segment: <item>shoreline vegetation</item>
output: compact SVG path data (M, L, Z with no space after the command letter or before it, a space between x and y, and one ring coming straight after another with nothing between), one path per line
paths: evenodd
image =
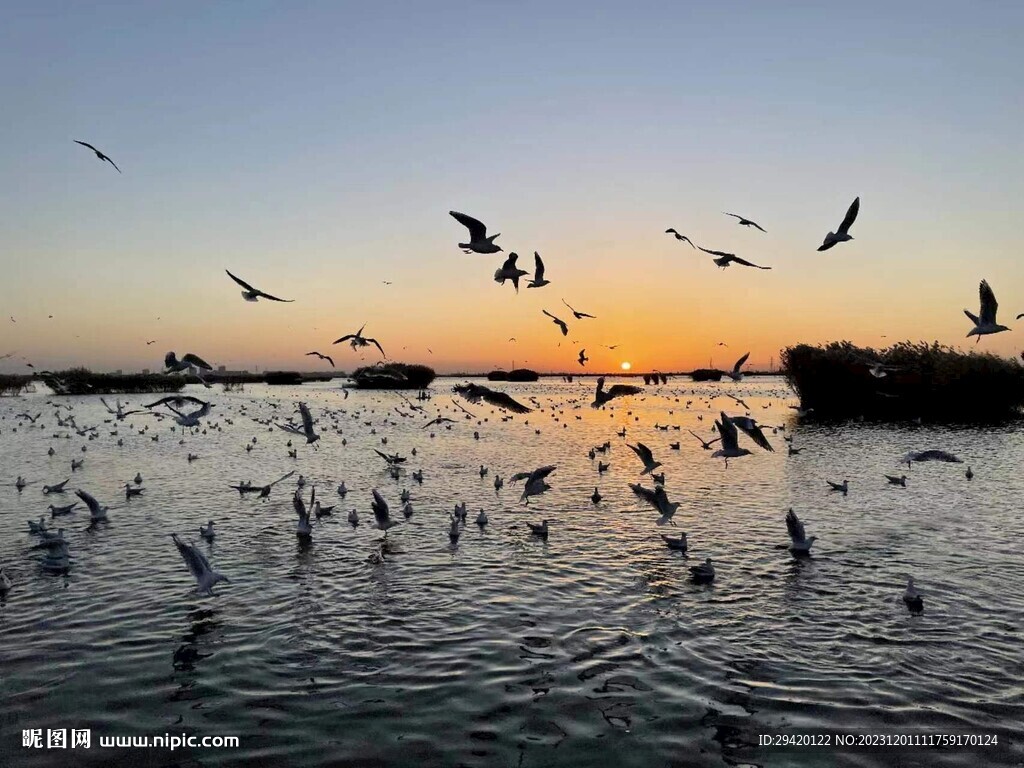
M800 399L802 409L814 409L814 418L833 419L865 418L887 421L919 419L946 422L971 422L996 421L1020 416L1024 401L1024 367L1014 358L1005 358L986 352L964 353L938 343L901 342L880 350L858 347L844 340L817 347L803 344L788 347L781 352L782 374Z
M416 364L408 364L396 362L361 367L355 370L350 377L357 389L427 389L436 377L435 371L428 366Z

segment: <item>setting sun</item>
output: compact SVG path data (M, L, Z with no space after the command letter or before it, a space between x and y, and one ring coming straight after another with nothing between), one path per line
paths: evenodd
M630 370L631 368L631 363L627 361L625 361L621 363L621 369L624 370Z

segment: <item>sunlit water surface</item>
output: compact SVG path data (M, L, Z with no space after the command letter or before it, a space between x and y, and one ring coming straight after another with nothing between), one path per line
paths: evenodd
M190 391L217 403L204 432L181 437L169 422L138 415L114 425L97 398L65 398L80 426L99 425L95 441L58 427L44 393L0 401L0 481L37 480L22 492L0 487L0 560L16 583L0 608L0 765L465 765L470 766L895 765L1020 764L1024 703L1022 497L1024 436L1019 424L996 428L799 424L782 380L767 378L713 385L674 381L600 411L589 408L593 380L496 385L541 410L506 421L490 406L464 404L478 417L470 421L452 405L449 379L436 382L423 415L394 394L354 391L346 401L337 384ZM87 512L63 518L73 563L67 576L43 574L25 521L75 497L43 497L39 487L68 478L112 507L108 524L89 531ZM757 746L761 733L997 733L999 746L969 749L782 749ZM768 430L775 453L759 451L724 466L687 433L690 428L707 439L717 411L744 412L721 392L739 395ZM663 464L669 496L682 503L674 530L634 498L627 485L640 479L640 464L625 443L645 442ZM162 735L239 735L240 749L118 752L96 748L98 735ZM401 520L399 492L410 489L415 514L388 535L393 551L383 566L366 561L380 539L369 505L371 488L379 488ZM316 523L312 546L299 546L290 496L300 472L336 510ZM197 543L230 582L201 597L169 537L174 531ZM308 402L323 436L316 451L298 443L298 459L287 457L288 434L252 420L291 417L299 400ZM90 728L94 747L71 751L22 749L25 728ZM791 506L819 538L810 559L797 561L788 552L784 514ZM554 463L550 492L523 506L510 474ZM935 447L960 454L977 475L968 483L961 464L898 465L904 452ZM295 468L265 504L227 488L242 479L264 484ZM460 500L469 506L469 523L456 547L448 539L448 514ZM925 597L925 614L911 617L900 598L909 573ZM713 557L719 575L710 587L690 583L687 566ZM402 478L392 480L373 448L409 456ZM658 533L688 531L689 555L669 552ZM601 476L587 451L607 441L611 468ZM146 493L126 504L122 485L139 473ZM531 536L525 522L551 521L547 543ZM199 525L213 518L219 533L211 545L198 538ZM826 480L850 480L849 496L826 492ZM420 429L439 410L457 424ZM908 488L888 486L882 474L909 474ZM44 414L34 428L16 423L20 412ZM483 531L472 522L481 507L491 520ZM345 519L354 506L362 518L355 529ZM804 452L788 457L784 434ZM334 489L344 479L350 494L341 500ZM70 460L85 457L84 467L71 475Z

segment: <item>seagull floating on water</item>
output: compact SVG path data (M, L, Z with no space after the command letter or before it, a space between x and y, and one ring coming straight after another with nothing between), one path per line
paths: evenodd
M903 600L911 613L920 614L923 610L923 598L917 590L915 586L913 577L908 577L908 582L903 596Z
M697 583L710 583L715 579L716 573L711 558L706 558L705 562L699 565L690 567L691 579Z
M804 525L799 519L791 507L786 515L786 524L791 540L789 551L795 555L809 555L811 547L817 536L806 537Z

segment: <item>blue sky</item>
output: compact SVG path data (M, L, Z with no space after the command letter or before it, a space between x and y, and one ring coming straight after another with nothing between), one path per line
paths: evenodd
M786 343L844 338L877 345L881 336L962 343L981 277L990 280L1008 318L1024 310L1024 279L1016 230L1022 193L1022 3L712 3L219 3L8 3L0 33L0 86L6 108L0 126L0 256L6 268L0 298L18 322L0 327L0 354L15 348L45 365L156 366L152 349L190 349L229 365L307 366L300 354L366 324L393 356L433 362L441 369L508 364L507 337L519 337L517 356L543 367L569 368L576 355L539 313L565 298L600 317L572 334L583 346L622 343L622 349L590 356L601 369L628 358L643 367L702 365L721 336L764 363ZM554 285L518 296L491 281L495 259L461 254L454 246L464 231L446 215L451 207L481 217L524 262L540 250ZM662 233L670 225L704 245L774 266L771 272L720 270ZM814 250L857 194L863 202L853 241L822 255ZM244 304L223 268L297 302L283 307ZM1006 355L1019 349L1022 329L981 343ZM769 235L743 230L720 213L735 210L763 223ZM121 177L71 140L91 141L120 164Z

